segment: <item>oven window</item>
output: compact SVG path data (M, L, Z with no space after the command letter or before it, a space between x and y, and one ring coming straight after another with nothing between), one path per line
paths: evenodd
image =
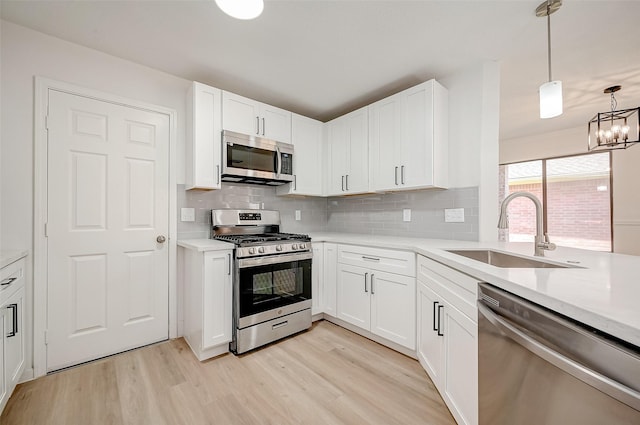
M236 144L232 146L227 145L227 167L231 167L252 170L263 171L272 173L276 171L276 153L273 151L251 147Z
M306 300L311 299L311 259L278 264L240 269L240 303L240 317L245 317L250 315Z

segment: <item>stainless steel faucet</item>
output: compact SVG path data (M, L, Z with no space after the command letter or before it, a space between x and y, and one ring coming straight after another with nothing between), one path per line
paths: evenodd
M534 195L528 192L519 191L508 195L501 204L500 213L498 224L498 228L503 229L507 229L509 224L508 220L507 207L512 200L518 197L525 197L530 199L534 202L536 210L536 232L534 248L534 256L544 256L544 250L556 250L556 245L550 242L549 239L548 234L543 234L543 229L542 206L538 198Z

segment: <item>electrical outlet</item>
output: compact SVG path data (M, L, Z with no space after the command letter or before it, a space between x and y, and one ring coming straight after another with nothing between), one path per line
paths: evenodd
M181 221L184 222L194 222L195 220L195 209L193 208L181 208Z
M464 212L464 208L457 208L455 209L445 209L444 212L445 218L445 222L463 222L465 221Z
M295 210L295 219L296 221L300 221L301 219L301 211L299 210Z
M403 209L403 221L406 222L410 222L411 220L411 209Z

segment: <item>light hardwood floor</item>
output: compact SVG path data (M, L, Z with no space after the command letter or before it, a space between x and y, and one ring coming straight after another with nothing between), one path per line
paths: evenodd
M326 321L319 321L306 332L241 356L229 354L203 362L198 362L182 338L127 352L44 377L18 386L0 418L1 425L66 425L139 424L159 425L190 424L240 425L261 424L287 425L292 424L361 424L442 425L455 423L429 378L416 361Z

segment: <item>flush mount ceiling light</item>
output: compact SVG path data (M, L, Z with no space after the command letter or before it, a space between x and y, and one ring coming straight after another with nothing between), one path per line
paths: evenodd
M614 93L621 89L621 85L617 85L604 89L604 94L610 94L611 98L611 112L606 112L598 113L588 122L588 147L589 151L600 150L607 150L624 149L640 142L640 107L620 110L616 110L617 104Z
M548 0L540 4L536 9L536 17L547 17L548 54L548 82L541 85L539 89L540 105L540 118L545 119L555 117L563 113L562 88L562 81L552 81L551 62L551 42L550 15L558 10L562 4L562 0Z
M257 18L262 12L264 8L264 4L263 0L215 0L218 7L226 14L237 19L246 20Z

